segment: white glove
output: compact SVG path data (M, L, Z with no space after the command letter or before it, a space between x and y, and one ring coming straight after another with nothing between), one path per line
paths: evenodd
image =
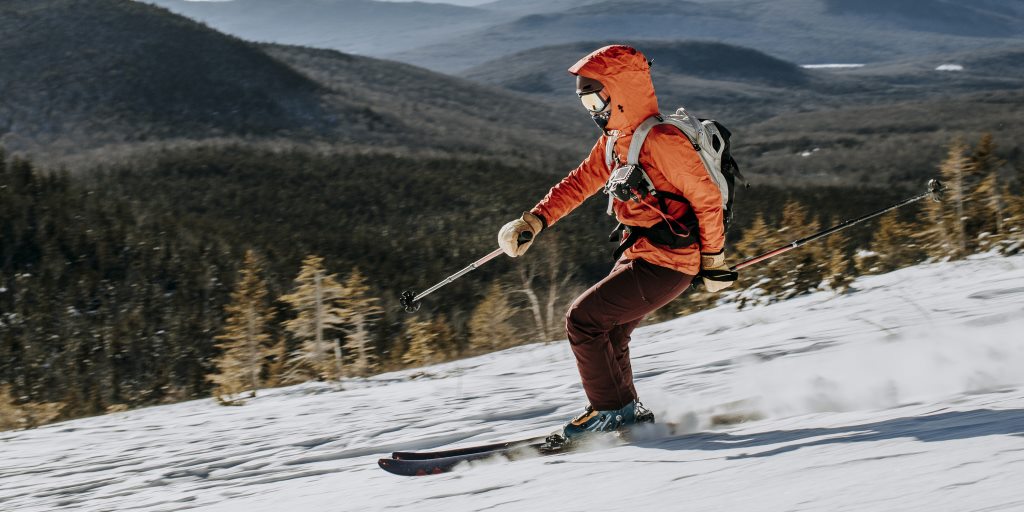
M523 255L528 249L532 243L536 235L543 229L544 223L539 217L529 212L524 212L521 218L509 222L502 227L498 234L498 240L499 246L509 257L517 257Z
M736 279L736 274L730 271L728 266L726 265L724 251L720 251L716 253L711 254L701 253L701 274L703 278L703 284L707 292L717 292L731 286ZM719 276L722 280L711 278Z

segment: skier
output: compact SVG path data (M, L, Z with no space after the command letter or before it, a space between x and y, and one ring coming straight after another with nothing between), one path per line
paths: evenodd
M563 427L562 436L569 443L585 433L623 429L635 424L655 421L652 413L642 407L635 389L629 356L630 334L644 317L683 293L700 270L725 270L722 194L707 173L695 148L679 130L669 125L658 125L649 134L643 144L638 162L655 189L684 197L686 201L667 201L650 196L638 201L615 201L612 207L616 219L633 234L622 237L621 256L608 275L574 300L566 315L566 329L589 406ZM552 188L534 208L502 227L498 235L500 248L510 257L523 256L541 230L549 228L605 186L614 168L625 162L633 131L646 119L660 113L651 78L649 62L640 51L622 44L602 47L580 60L567 71L576 77L577 95L603 133L585 160ZM606 163L606 141L617 135L611 169ZM731 281L705 281L708 291L714 292L731 285ZM685 245L664 241L686 234L685 226L694 229Z

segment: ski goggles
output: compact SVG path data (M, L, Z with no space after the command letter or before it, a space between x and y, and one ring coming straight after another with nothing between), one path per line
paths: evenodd
M610 97L606 97L602 96L602 91L597 91L582 93L578 93L580 99L584 107L589 111L593 113L598 113L606 110L610 102Z

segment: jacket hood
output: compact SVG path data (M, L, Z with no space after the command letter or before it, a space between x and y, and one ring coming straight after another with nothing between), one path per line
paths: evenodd
M611 113L607 127L608 130L616 130L625 134L630 133L646 119L659 113L658 104L650 74L650 69L647 59L640 51L626 45L610 45L599 49L584 57L568 69L569 73L601 81L611 99Z

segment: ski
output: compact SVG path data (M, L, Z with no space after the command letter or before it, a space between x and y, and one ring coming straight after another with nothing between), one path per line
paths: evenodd
M397 460L424 460L457 456L462 456L494 451L512 448L541 443L545 440L546 436L540 436L514 441L508 441L450 449L431 451L396 451L391 454L391 458Z
M421 476L447 473L463 463L493 458L499 458L511 461L542 456L555 455L579 450L580 444L564 444L564 440L560 442L556 434L518 440L431 451L397 451L392 453L390 458L382 458L377 461L380 468L393 474L405 476ZM712 427L736 424L761 419L757 412L733 411L711 415ZM684 426L672 421L651 426L660 430L659 436L674 436L687 433ZM608 433L627 443L631 440L630 430ZM583 446L593 446L585 442Z
M512 445L484 451L466 452L464 448L462 453L454 455L418 459L384 458L377 460L380 468L390 473L403 476L421 476L441 474L450 472L460 464L470 462L499 457L511 461L540 456L556 455L573 451L572 445L565 446L558 449L546 449L546 443L541 437L541 441L527 444L499 443Z

